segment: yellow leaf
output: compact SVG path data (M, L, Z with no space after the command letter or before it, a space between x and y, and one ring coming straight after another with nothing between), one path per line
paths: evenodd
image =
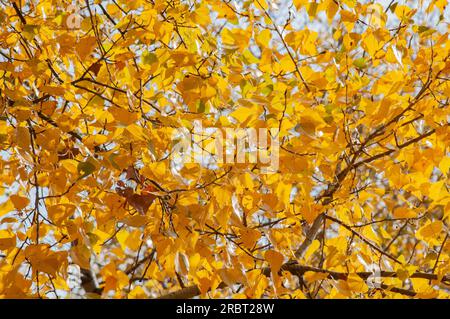
M253 197L249 195L245 195L242 199L242 206L248 210L251 210L253 207Z
M265 10L268 10L269 6L267 2L265 1L267 0L258 0L257 4L258 3L259 3L261 7Z
M297 10L299 10L303 7L304 7L309 4L310 1L308 0L294 0L293 2Z
M290 197L292 186L292 185L286 183L281 181L277 186L276 190L276 194L278 197L279 201L285 205L285 207L288 207L290 201Z
M348 275L347 280L348 287L351 291L356 292L366 292L368 289L366 282L358 275L353 273Z
M87 246L82 244L78 244L74 246L73 246L70 251L70 255L73 262L80 266L82 268L89 269L90 265L90 259L91 253Z
M265 259L269 264L271 268L272 272L277 273L280 269L283 263L284 258L282 254L274 250L269 250L265 252Z
M243 229L240 234L243 244L246 248L251 249L253 248L257 241L261 236L261 233L258 231L254 229Z
M417 217L418 213L419 212L414 211L414 210L407 207L400 207L394 209L393 214L395 218L413 218Z
M96 45L97 44L96 39L94 36L87 36L82 38L81 38L77 44L75 45L75 49L79 56L81 60L83 60L92 52Z
M446 196L448 196L448 192L444 184L445 182L446 181L442 180L431 184L430 188L429 189L429 197L433 200L437 201L441 199Z
M47 208L48 212L48 216L50 220L54 222L57 225L61 225L65 221L71 216L75 213L76 206L69 204L57 204L59 205L54 205Z
M449 156L445 156L440 162L439 164L439 168L443 174L448 174L450 166L450 158Z
M175 261L175 269L177 272L178 273L182 275L187 275L189 271L189 260L187 256L183 253L179 252L176 254Z
M427 223L419 229L416 235L417 238L425 241L428 239L437 237L441 232L443 229L443 222L439 220L429 223Z
M257 105L252 105L249 107L240 107L230 114L231 116L237 120L241 127L251 127L253 123L257 120L257 118L259 115L261 110L261 106Z
M64 159L59 162L64 169L65 169L72 174L77 174L78 172L77 168L78 162L74 160L70 159Z
M257 44L263 47L263 48L268 47L271 38L271 34L270 30L266 29L264 29L256 35L256 40Z
M328 273L323 272L316 272L307 271L304 275L304 279L308 282L313 282L318 280L322 280L328 278Z
M27 259L35 270L42 271L51 275L55 276L59 269L63 269L67 267L68 261L67 259L68 253L64 251L60 252L56 252L51 250L49 245L45 244L39 244L37 245L30 245L25 248L24 252Z
M10 198L14 206L17 210L21 210L25 208L29 203L29 199L28 198L17 195L11 195Z
M307 260L308 260L311 255L320 247L320 241L316 239L316 240L313 241L310 246L305 253L304 257L306 261Z
M364 227L363 231L362 232L365 237L370 240L378 244L380 244L381 240L380 236L375 232L371 226L367 227Z
M16 243L16 236L11 231L7 230L0 230L0 251L3 250L7 250L15 247Z
M319 114L313 110L305 109L300 116L298 129L299 129L307 134L311 135L315 133L318 129L325 127L327 125L325 121L321 118Z
M31 142L29 130L25 127L19 126L16 130L16 137L17 145L22 148L26 150L28 150Z
M221 269L218 271L219 275L224 282L228 285L232 285L238 283L242 283L245 279L245 278L242 273L238 268L224 268L226 269Z
M363 45L368 54L373 57L378 48L378 42L373 33L369 33L363 40Z
M143 299L148 298L148 297L144 289L140 286L136 286L129 292L128 297L128 298L133 299Z
M13 205L12 201L6 201L0 205L0 216L2 216L10 212L15 209L14 205Z

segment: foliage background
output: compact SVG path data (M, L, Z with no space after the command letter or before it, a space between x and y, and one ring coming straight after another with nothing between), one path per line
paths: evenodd
M174 297L293 298L448 298L450 243L448 239L449 196L448 175L450 41L448 37L449 14L446 1L384 1L375 3L349 0L296 1L187 1L167 0L2 1L0 5L0 203L0 297L5 298L41 297L136 298ZM261 164L220 164L215 169L194 163L175 168L170 159L173 130L182 126L192 130L193 120L202 120L204 127L280 128L280 170L275 174L261 174Z

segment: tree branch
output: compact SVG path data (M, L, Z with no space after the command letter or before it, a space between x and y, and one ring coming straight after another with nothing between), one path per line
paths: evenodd
M282 266L280 271L288 271L294 275L298 276L302 276L307 272L321 273L328 274L327 279L334 280L347 280L350 273L339 272L320 268L292 263L287 263ZM192 298L201 294L200 288L196 285L192 285L159 297L158 299L187 299ZM439 280L446 285L450 285L450 276L445 276L441 278L435 274L420 272L415 272L409 278L418 278L432 280ZM384 271L380 271L379 273L367 272L356 272L355 274L365 280L372 276L377 275L383 278L397 278L398 276L396 272ZM381 284L380 288L393 292L409 296L416 296L417 292L413 291ZM271 270L268 266L260 269L265 276L270 276ZM223 281L218 287L219 290L227 287L227 285Z

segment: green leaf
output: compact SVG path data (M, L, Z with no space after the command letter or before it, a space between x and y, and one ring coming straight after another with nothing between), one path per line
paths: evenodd
M366 62L367 61L363 58L358 58L360 59L357 59L353 61L353 65L357 67L358 68L363 69L367 67Z
M77 167L77 170L80 175L80 179L85 177L91 174L96 170L96 167L89 159L85 162L80 162Z
M143 63L148 65L152 64L157 61L157 56L153 53L149 52L145 52L142 56L142 61Z

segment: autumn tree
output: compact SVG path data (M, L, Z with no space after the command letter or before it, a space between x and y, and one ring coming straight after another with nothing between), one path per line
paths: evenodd
M65 298L69 297L156 298L226 297L239 298L448 298L450 285L449 196L448 192L450 68L449 13L446 0L414 1L296 0L292 1L166 0L2 0L0 10L0 298ZM279 143L278 166L273 172L263 172L264 162L177 162L173 159L174 133L182 127L192 134L196 120L206 127L276 129ZM212 141L207 136L196 143L199 148ZM268 145L263 151L269 156L275 150Z

